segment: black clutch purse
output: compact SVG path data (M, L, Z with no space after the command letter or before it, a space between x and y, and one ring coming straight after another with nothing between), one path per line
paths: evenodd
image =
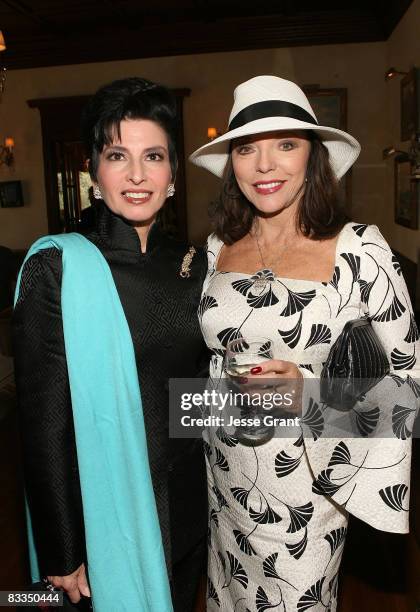
M348 321L331 348L329 355L321 373L321 401L326 404L340 411L346 411L352 408L356 402L363 399L364 395L389 373L390 369L389 362L385 351L370 323L369 318L364 318Z

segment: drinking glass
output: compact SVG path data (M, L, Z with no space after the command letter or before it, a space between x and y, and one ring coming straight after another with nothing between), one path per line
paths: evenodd
M246 402L246 397L260 393L270 385L265 384L270 380L251 376L250 372L252 368L268 360L273 359L272 340L262 337L242 337L231 340L227 345L224 363L224 369L233 384L234 392L241 393L240 414L241 424L235 427L234 435L243 445L256 446L267 442L274 436L274 428L264 424L262 420L263 416L261 409L255 402Z
M249 376L251 369L265 361L273 359L272 344L272 340L261 337L241 337L228 342L226 349L225 362L225 371L233 380L243 378Z

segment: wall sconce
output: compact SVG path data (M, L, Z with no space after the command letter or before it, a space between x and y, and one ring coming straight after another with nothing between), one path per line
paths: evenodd
M418 132L412 139L411 145L409 151L404 151L397 149L393 146L388 147L384 149L382 155L384 160L388 159L394 156L394 155L398 155L403 160L411 162L413 169L411 175L412 179L420 180L420 132Z
M385 81L388 81L392 79L397 75L407 75L408 73L409 72L401 71L399 70L394 67L390 67L385 73L384 77Z
M215 139L216 138L222 134L218 131L216 127L208 127L207 130L207 136L210 141Z
M3 146L0 146L0 165L4 164L10 167L14 164L14 155L13 150L15 145L13 137L6 137Z
M383 160L385 160L393 156L393 155L397 154L408 157L408 153L405 151L400 150L395 148L394 146L391 146L384 149L383 150L382 154Z

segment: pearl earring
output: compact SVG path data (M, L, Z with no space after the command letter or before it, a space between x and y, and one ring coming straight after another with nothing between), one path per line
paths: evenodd
M169 184L168 188L167 189L167 197L172 197L175 193L175 189L174 184Z
M93 197L96 199L102 199L102 195L100 189L98 185L94 185L93 190Z

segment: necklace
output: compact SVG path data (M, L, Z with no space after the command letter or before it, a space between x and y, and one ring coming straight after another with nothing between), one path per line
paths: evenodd
M278 264L281 259L281 255L276 258L272 261L270 266L266 264L263 257L261 247L258 238L257 232L256 231L253 235L255 239L260 259L264 269L265 270L275 276L273 269Z

